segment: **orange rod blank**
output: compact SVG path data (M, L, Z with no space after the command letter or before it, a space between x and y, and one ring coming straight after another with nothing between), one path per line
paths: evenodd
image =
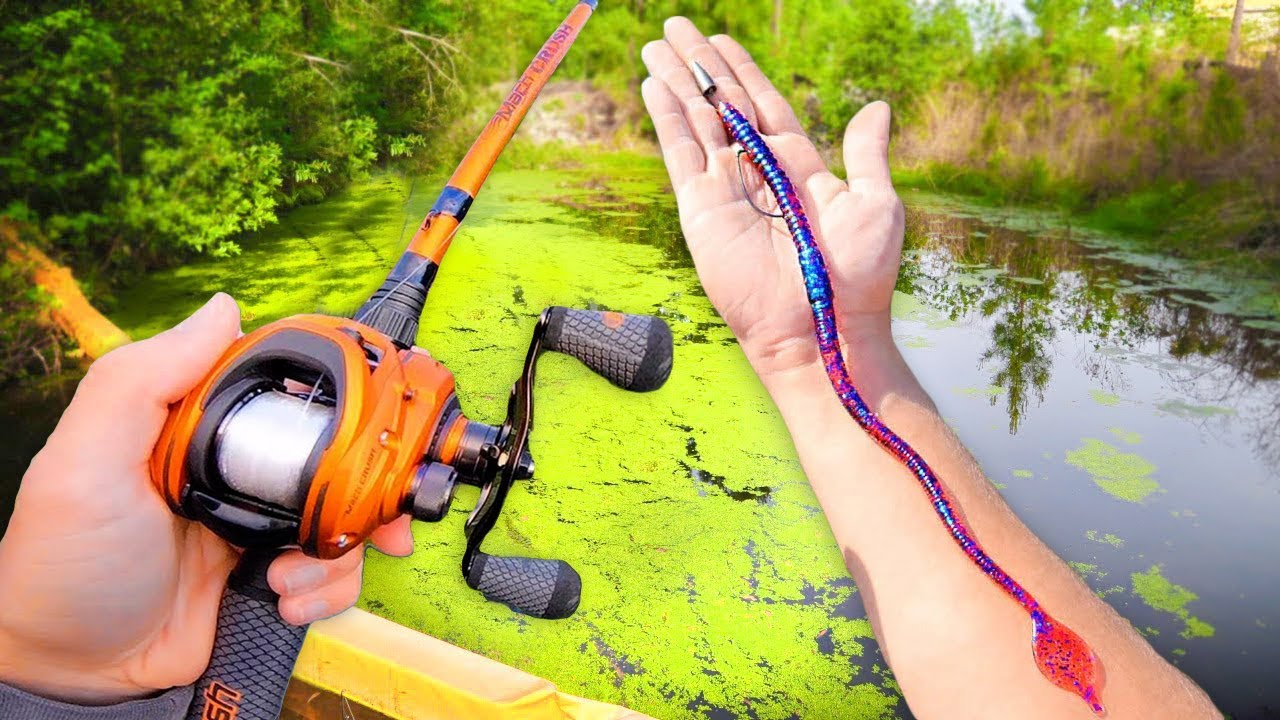
M527 113L532 103L560 63L594 10L595 0L581 0L544 44L455 170L440 198L411 240L406 251L425 257L439 265L470 203L478 193L500 155Z

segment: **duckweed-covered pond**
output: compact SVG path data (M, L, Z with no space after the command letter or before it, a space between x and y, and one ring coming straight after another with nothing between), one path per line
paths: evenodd
M684 247L664 172L656 159L609 155L581 167L498 171L477 201L439 276L418 341L455 372L464 409L474 418L499 422L536 317L544 305L562 304L661 314L676 337L674 373L664 389L640 397L617 390L568 358L548 354L539 375L535 481L518 486L486 547L490 552L564 558L584 577L582 609L567 621L522 618L468 590L459 572L463 521L477 494L464 487L444 523L415 526L416 554L408 560L370 554L361 605L372 612L555 681L568 692L622 704L659 717L884 718L909 716L775 410L701 290ZM894 308L896 337L914 370L1015 511L1169 659L1190 674L1235 718L1280 713L1280 564L1273 558L1280 536L1280 298L1274 285L1219 281L1169 261L1129 253L1122 241L1067 228L1050 215L990 211L936 195L909 194L908 254ZM440 180L383 175L316 206L293 212L231 259L202 261L156 274L119 296L112 318L137 338L174 324L219 289L237 296L249 327L298 311L350 312L379 281L433 200ZM32 390L5 408L5 424L27 422ZM17 469L34 442L6 452ZM66 393L40 396L45 407L67 402Z

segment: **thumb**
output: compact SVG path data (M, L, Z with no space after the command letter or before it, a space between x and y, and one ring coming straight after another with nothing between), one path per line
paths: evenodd
M236 303L228 294L219 292L177 326L136 344L140 350L137 361L140 368L153 367L157 372L149 380L152 388L150 394L168 404L178 401L204 377L226 350L240 335L240 312Z
M843 151L847 177L850 187L856 189L859 184L877 187L891 184L888 155L891 115L889 105L881 100L867 105L853 117L846 128Z
M218 293L178 326L147 339L122 346L97 360L81 382L55 433L83 442L115 459L120 459L119 453L128 453L128 460L146 459L159 435L170 405L191 390L212 368L224 351L239 336L239 309L229 295Z

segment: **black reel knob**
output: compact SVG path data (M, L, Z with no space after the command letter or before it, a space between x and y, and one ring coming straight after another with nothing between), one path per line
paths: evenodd
M563 619L573 614L579 605L581 590L581 577L569 564L561 560L498 556L477 552L467 576L468 585L482 593L488 600L504 604L521 613L542 619Z
M620 388L640 392L652 391L662 386L670 375L673 357L671 331L664 321L654 316L625 314L614 312L573 309L555 306L548 309L543 348L573 356Z
M419 466L415 474L412 491L410 495L411 505L409 511L414 519L429 522L438 522L445 516L452 501L456 488L458 473L453 467L439 463L433 462Z

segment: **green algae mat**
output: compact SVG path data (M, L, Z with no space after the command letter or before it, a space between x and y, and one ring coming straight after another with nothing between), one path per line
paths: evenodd
M516 615L466 587L459 570L463 523L477 496L474 488L462 487L447 519L436 525L415 523L416 551L408 561L370 554L361 606L391 619L557 682L566 691L617 702L654 715L698 714L698 708L751 708L763 717L784 717L805 708L818 715L867 718L893 717L900 697L874 650L869 623L850 607L855 590L771 403L687 265L660 166L649 161L638 180L595 182L589 172L509 171L495 174L475 204L434 286L418 342L455 372L461 403L470 417L499 423L538 313L551 304L659 314L671 324L676 340L674 371L664 389L641 395L620 391L567 357L548 354L539 365L537 423L531 446L538 467L535 481L518 484L486 545L487 552L567 559L583 576L583 603L569 621L543 621ZM161 330L219 288L233 292L244 310L247 327L300 311L350 312L378 282L433 201L438 182L384 176L317 207L296 211L236 259L177 269L148 281L145 304L123 297L114 319L139 337Z
M499 422L538 313L550 303L661 315L671 325L676 343L672 379L659 391L638 396L618 390L569 358L549 353L540 365L533 441L538 477L517 485L485 547L491 553L562 558L584 578L579 613L565 621L535 621L483 600L461 578L462 526L477 491L462 487L448 517L438 525L414 524L416 553L407 560L369 553L361 607L553 681L568 692L617 703L663 718L890 718L911 716L871 634L863 608L774 408L702 292L683 246L664 171L656 158L608 154L576 164L498 170L480 195L445 261L429 301L418 343L452 369L468 416ZM1081 243L1055 229L961 213L930 196L914 204L895 313L895 333L912 367L1013 508L1110 603L1238 717L1280 704L1265 669L1280 661L1279 572L1255 547L1280 544L1280 498L1270 406L1277 398L1277 336L1264 316L1225 312L1251 303L1184 286L1146 265L1129 263L1095 239ZM246 328L298 312L350 313L378 283L433 201L443 178L407 178L386 173L283 218L280 224L244 241L242 255L159 271L118 297L111 317L137 338L170 326L219 289L233 293L244 311Z

